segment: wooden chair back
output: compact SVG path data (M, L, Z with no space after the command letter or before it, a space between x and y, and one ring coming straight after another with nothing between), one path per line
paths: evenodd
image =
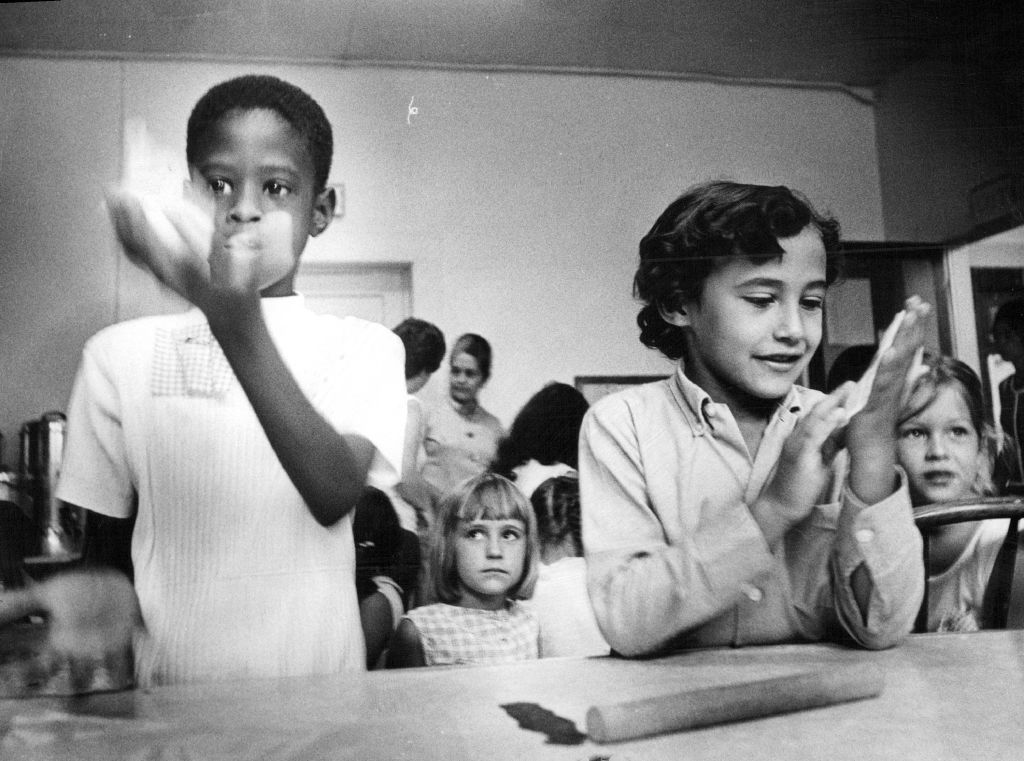
M989 497L927 505L915 508L915 523L922 534L926 575L925 596L915 624L915 632L927 632L928 605L927 569L929 558L929 540L928 529L955 523L1005 518L1010 520L1008 531L997 556L987 584L983 601L982 624L984 628L1024 628L1024 533L1019 530L1020 519L1024 516L1024 496Z

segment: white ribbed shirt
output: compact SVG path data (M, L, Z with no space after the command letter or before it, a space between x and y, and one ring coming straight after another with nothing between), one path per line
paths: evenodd
M132 548L136 587L147 633L135 656L139 684L300 675L365 667L354 580L354 553L349 516L328 528L318 525L277 459L241 387L230 372L201 312L192 310L183 314L143 318L105 328L86 343L69 407L67 440L58 497L103 514L126 517L138 509ZM358 319L313 315L299 296L263 300L263 313L276 346L309 400L339 431L362 434L378 449L369 482L382 489L393 483L400 468L406 405L402 343L385 327Z

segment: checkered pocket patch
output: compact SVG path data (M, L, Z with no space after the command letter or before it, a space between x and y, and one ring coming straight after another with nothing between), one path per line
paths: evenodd
M232 385L234 376L229 364L207 323L203 322L172 330L164 329L157 332L150 394L158 396L222 397Z

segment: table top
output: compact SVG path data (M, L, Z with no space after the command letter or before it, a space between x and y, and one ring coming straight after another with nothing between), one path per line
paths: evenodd
M915 634L899 648L877 653L831 645L794 645L694 651L652 660L592 659L550 659L507 666L416 669L262 681L175 686L66 698L40 698L0 701L0 757L26 761L68 759L321 759L561 759L567 761L675 759L907 759L1024 759L1024 630L963 634ZM883 670L885 690L876 698L604 746L582 737L589 706L664 694L689 687L710 686L795 673L838 664L856 664ZM546 719L546 731L527 728L536 718Z

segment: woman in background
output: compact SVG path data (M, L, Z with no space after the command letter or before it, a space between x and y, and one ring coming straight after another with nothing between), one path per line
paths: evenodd
M449 398L428 413L424 446L426 458L422 471L423 479L442 495L466 479L484 472L490 466L504 432L498 419L482 407L479 401L479 393L490 377L492 352L490 345L481 335L465 334L458 338L450 355Z

